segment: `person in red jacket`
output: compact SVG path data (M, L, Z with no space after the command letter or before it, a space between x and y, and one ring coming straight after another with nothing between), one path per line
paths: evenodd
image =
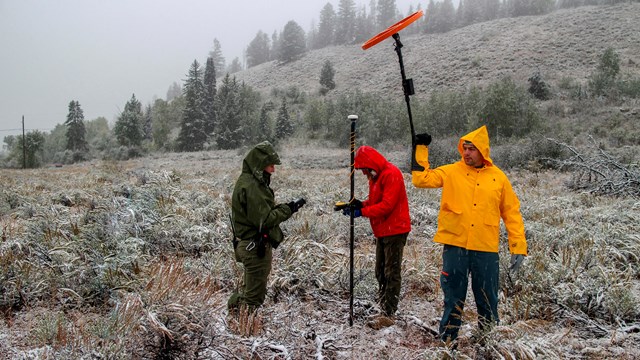
M369 185L369 195L367 200L361 201L354 199L343 210L344 214L350 216L350 212L354 211L354 217L368 217L376 240L376 257L375 274L379 285L378 298L383 314L368 325L375 329L379 329L394 324L393 317L398 308L401 285L401 267L404 247L411 228L409 210L404 178L400 170L371 146L360 146L356 152L354 166L367 176Z

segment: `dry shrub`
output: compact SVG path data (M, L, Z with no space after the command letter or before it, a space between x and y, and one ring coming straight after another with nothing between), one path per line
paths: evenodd
M151 354L158 358L195 358L205 347L206 339L211 337L210 319L214 316L211 312L220 300L216 296L221 287L211 276L201 276L188 269L188 264L181 260L171 260L166 262L153 264L149 269L149 280L140 295L132 294L125 296L115 309L116 322L119 326L114 335L118 337L134 339L127 346L130 350L137 349L139 357L147 357Z
M637 307L638 296L633 285L636 281L639 263L637 254L640 250L638 238L631 235L639 231L638 224L623 212L612 211L611 205L617 204L622 207L632 207L632 200L615 200L607 198L595 198L589 195L577 196L547 192L547 199L532 203L532 199L521 198L521 202L528 205L523 209L529 245L529 255L520 274L511 274L507 271L500 272L507 296L504 317L509 321L517 320L542 319L561 322L567 320L578 324L578 329L588 336L603 335L601 329L636 322L640 317ZM504 258L504 269L509 266Z
M550 159L557 163L559 168L563 170L572 171L573 177L568 184L569 188L578 191L585 191L597 195L624 196L640 197L640 172L637 167L631 164L624 164L608 153L604 151L594 139L590 136L591 144L591 148L578 149L578 148L558 141L553 139L548 139L550 142L562 147L569 151L570 157L563 159Z
M120 163L114 173L105 174L100 167L73 167L73 176L66 176L67 167L54 174L44 171L37 174L9 171L0 180L3 190L19 199L17 208L1 207L2 239L0 243L0 294L12 328L0 328L0 333L11 333L11 344L1 338L0 351L5 349L16 358L26 358L29 351L51 358L338 358L436 358L447 353L462 358L529 358L532 353L539 358L594 356L607 359L623 351L634 356L640 343L633 329L639 318L637 307L640 244L637 200L625 197L613 198L568 192L563 184L572 174L554 171L517 169L508 175L520 198L529 244L529 254L519 274L509 274L507 248L501 250L500 326L488 334L489 346L482 350L471 340L476 318L472 295L468 299L460 346L455 352L440 348L433 336L442 310L438 278L442 248L431 241L437 227L440 190L417 189L411 186L409 173L405 178L413 225L405 250L402 293L396 325L376 333L364 325L380 311L374 301L377 287L374 275L374 240L367 218L355 219L355 294L353 326L349 326L349 218L332 211L333 202L349 198L348 150L307 148L282 150L283 164L272 182L279 204L304 196L308 204L282 225L287 239L275 252L267 299L255 317L243 319L242 333L231 331L226 323L226 300L243 274L233 258L228 221L229 196L240 167L242 154L216 151L199 154L168 154L166 158ZM37 304L53 314L66 314L62 322L52 317L48 323L22 320L32 317ZM37 327L51 345L35 345L27 335ZM356 173L356 197L361 198L368 192L365 178ZM390 159L407 159L405 149L387 150ZM56 203L62 193L72 200L72 207ZM170 163L176 170L156 170Z
M258 336L263 332L263 323L264 319L260 309L253 309L243 305L235 312L227 317L227 323L230 331L243 337Z

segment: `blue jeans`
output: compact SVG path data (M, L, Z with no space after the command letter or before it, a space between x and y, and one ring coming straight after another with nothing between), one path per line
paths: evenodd
M499 319L497 310L499 283L499 257L498 253L474 251L446 244L443 249L443 267L440 278L440 282L444 295L444 310L439 329L442 341L453 341L457 338L459 329L462 323L462 318L467 292L469 273L472 279L472 289L477 308L479 326L480 330L498 323Z

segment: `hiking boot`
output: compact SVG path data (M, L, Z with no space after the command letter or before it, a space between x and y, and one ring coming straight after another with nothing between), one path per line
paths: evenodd
M381 315L366 324L366 325L375 330L379 330L393 325L395 324L395 322L392 318L382 315Z

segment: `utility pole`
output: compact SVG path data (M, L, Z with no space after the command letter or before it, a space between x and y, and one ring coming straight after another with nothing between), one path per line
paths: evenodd
M22 129L23 137L22 135L23 159L23 169L26 169L26 140L25 133L24 118L24 114L22 117Z

